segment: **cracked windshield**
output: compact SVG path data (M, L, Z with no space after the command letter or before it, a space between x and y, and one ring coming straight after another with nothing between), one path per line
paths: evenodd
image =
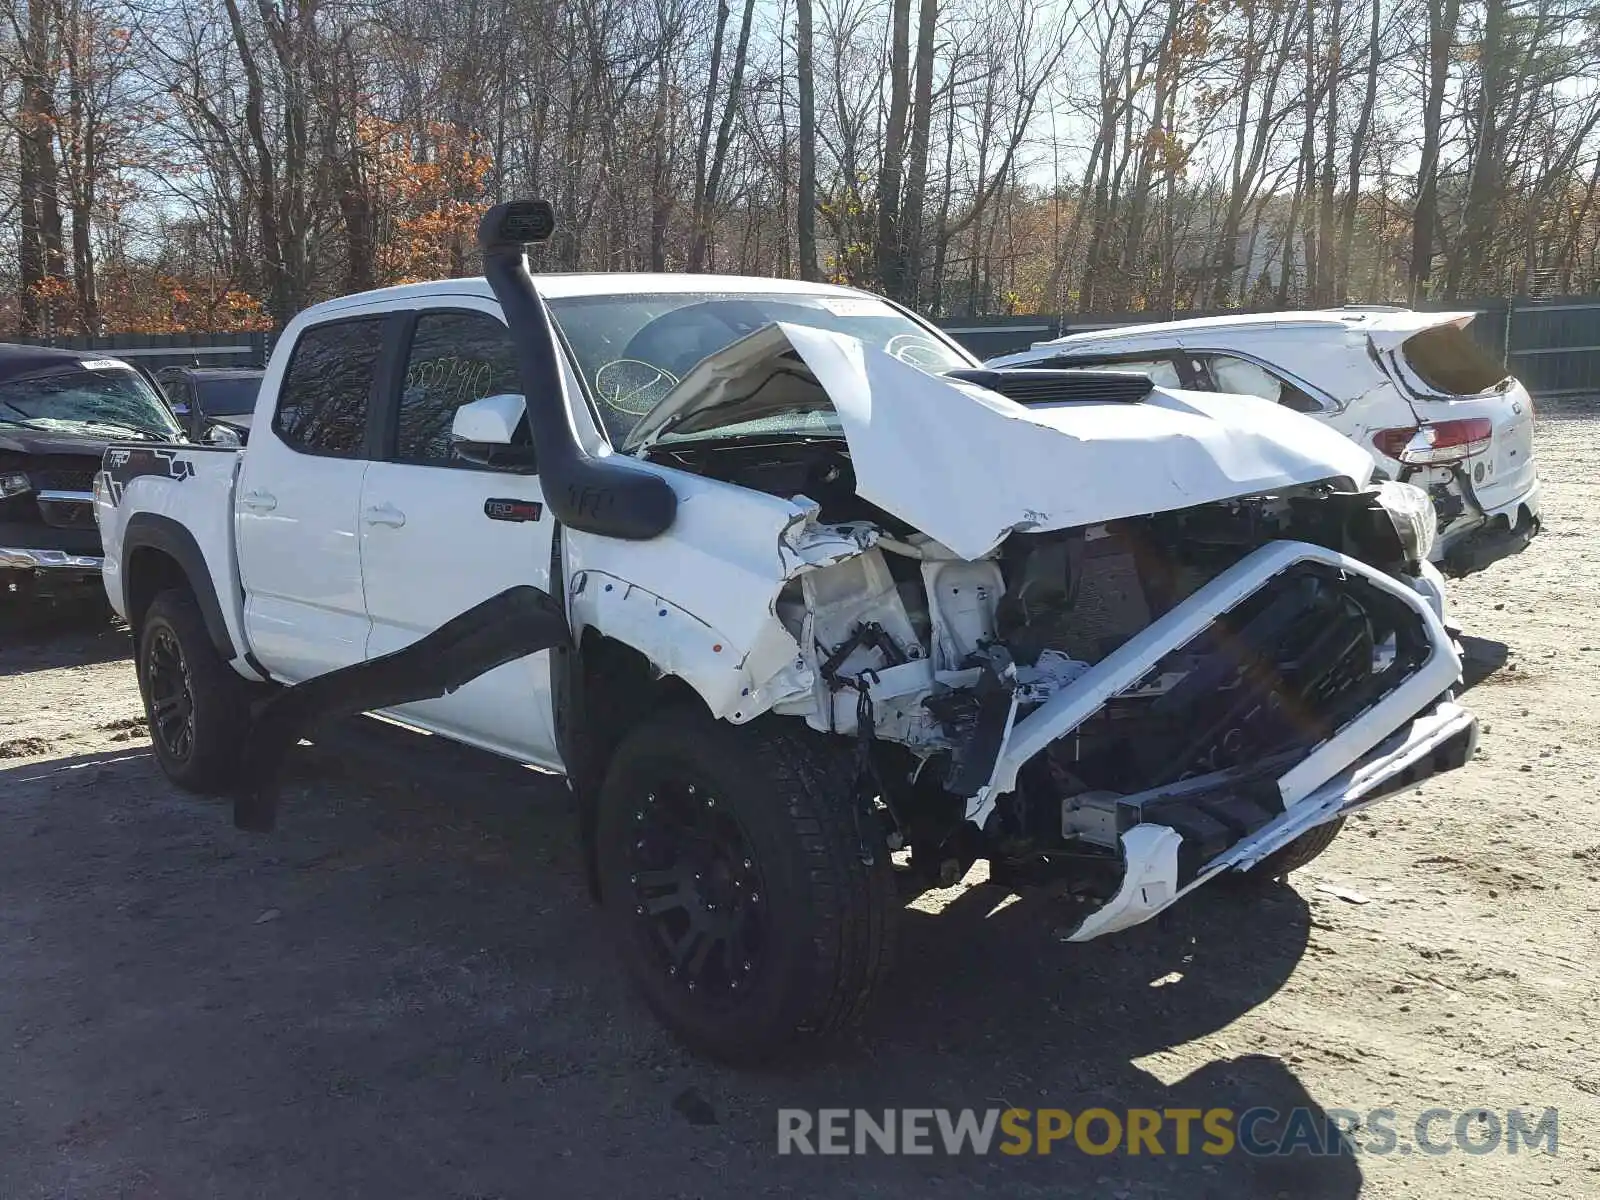
M83 433L103 432L107 437L132 437L166 441L182 439L179 427L150 388L133 371L122 369L94 369L0 383L0 425L19 425L42 432Z
M677 292L652 295L631 294L552 299L550 308L598 405L612 443L621 445L638 420L668 394L689 371L703 359L770 324L784 322L847 334L931 373L972 366L974 362L943 338L887 302L869 296ZM794 428L797 417L778 416L741 424L738 428L751 432ZM807 424L820 421L823 414L807 414Z

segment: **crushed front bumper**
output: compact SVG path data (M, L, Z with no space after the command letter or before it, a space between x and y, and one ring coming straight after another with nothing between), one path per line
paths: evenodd
M1402 661L1407 663L1358 709L1346 713L1314 743L1254 762L1180 779L1129 795L1102 792L1088 802L1113 829L1122 862L1122 877L1115 893L1070 935L1080 941L1144 921L1222 870L1245 870L1315 826L1466 761L1476 744L1477 725L1470 713L1448 700L1461 678L1461 657L1443 622L1439 596L1340 553L1307 542L1279 541L1260 547L1190 595L1028 714L1018 719L1015 703L987 784L968 799L965 815L982 830L991 819L999 797L1016 787L1021 766L1072 733L1111 700L1138 686L1172 652L1191 644L1216 621L1286 573L1311 570L1345 581L1410 619Z
M1400 684L1307 755L1277 782L1283 805L1291 806L1357 761L1458 684L1462 665L1453 641L1429 596L1356 559L1306 542L1280 541L1264 545L1233 565L1082 674L1075 682L1025 717L1009 722L988 783L967 801L966 817L981 829L994 810L997 796L1015 788L1021 766L1082 724L1113 697L1136 685L1171 651L1192 642L1222 613L1228 612L1280 574L1304 562L1334 568L1392 596L1413 612L1427 645L1426 660Z
M1182 880L1181 855L1185 839L1175 828L1158 824L1139 824L1121 837L1125 873L1117 894L1082 922L1067 940L1084 941L1146 921L1213 877L1227 870L1247 870L1313 828L1354 812L1440 772L1463 766L1471 757L1479 740L1476 717L1459 705L1445 701L1395 733L1355 765L1289 805L1283 813L1210 861L1188 881Z

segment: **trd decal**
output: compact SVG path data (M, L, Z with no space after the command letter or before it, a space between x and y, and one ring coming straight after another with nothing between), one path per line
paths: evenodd
M484 512L490 519L500 521L518 522L539 521L542 516L543 507L540 502L514 499L504 499L493 498L485 500Z
M195 472L194 464L183 456L187 451L176 449L128 448L117 447L107 450L104 460L103 471L107 478L114 506L120 504L126 486L139 476L154 475L181 482L194 476Z

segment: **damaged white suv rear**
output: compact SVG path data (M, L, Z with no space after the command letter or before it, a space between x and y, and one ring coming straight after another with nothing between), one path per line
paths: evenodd
M271 824L276 758L314 716L368 709L564 772L578 797L595 884L630 971L653 1009L689 1044L728 1059L754 1059L859 1016L887 963L901 872L948 883L981 858L998 885L1059 889L1077 941L1138 924L1224 871L1280 876L1325 848L1348 813L1470 757L1476 721L1451 699L1461 667L1425 564L1435 522L1426 495L1403 483L1370 486L1371 458L1332 430L1265 401L1168 391L1130 374L981 369L937 332L877 298L819 285L696 277L530 277L522 246L549 233L548 211L523 203L493 209L481 230L488 279L375 292L308 311L288 329L268 370L248 450L184 449L157 469L113 448L98 489L111 599L134 625L158 758L177 781L201 789L234 788L242 825ZM307 448L306 395L351 366L301 359L316 330L379 318L369 363L350 389L370 402L342 443L359 469L349 517L359 587L329 582L340 540L320 536L328 561L294 556L295 506L337 456ZM499 335L460 339L418 359L431 313L489 315ZM221 514L201 512L213 481L233 494L233 543L216 544ZM435 394L454 439L416 435ZM456 596L449 621L416 618L429 594ZM327 613L349 594L366 610L339 633ZM306 521L338 522L321 500Z

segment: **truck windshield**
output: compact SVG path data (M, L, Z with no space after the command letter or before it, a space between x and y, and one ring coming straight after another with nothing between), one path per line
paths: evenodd
M181 432L165 405L135 371L119 367L107 369L94 368L25 379L14 379L0 385L0 424L21 425L31 429L112 438L132 436L166 441L181 440Z
M954 344L881 299L864 295L703 292L675 292L554 298L547 302L584 378L597 400L611 440L620 446L634 426L694 365L751 333L778 321L848 334L933 374L977 363Z

